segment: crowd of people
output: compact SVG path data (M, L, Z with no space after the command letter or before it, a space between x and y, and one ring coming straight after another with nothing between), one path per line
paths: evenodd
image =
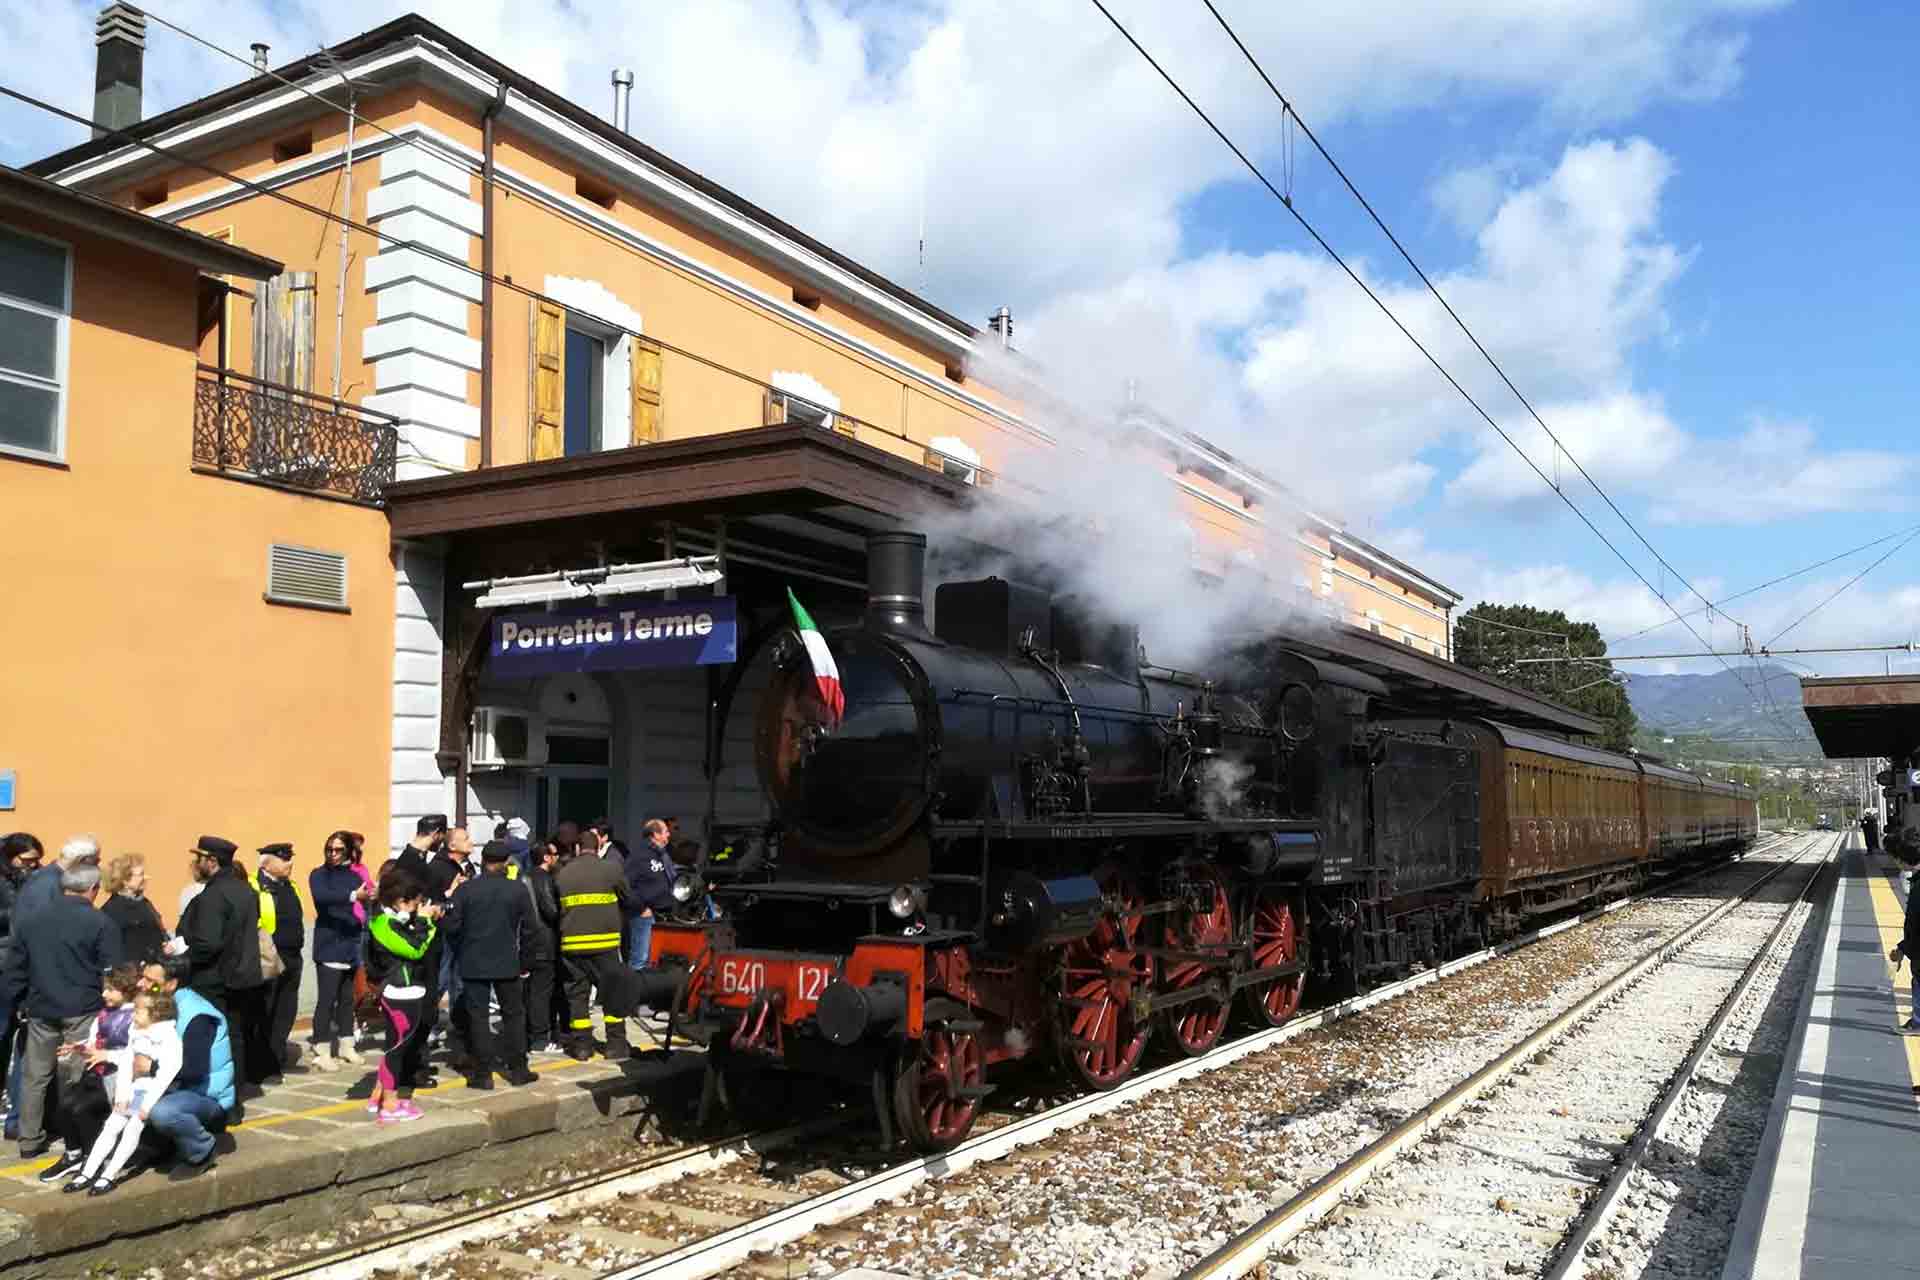
M649 1028L664 1015L638 1006L631 974L648 966L652 920L674 906L671 826L658 818L645 823L637 852L615 839L611 823L562 824L537 841L518 818L476 852L468 831L435 814L419 820L414 838L376 869L367 866L364 836L345 829L329 834L320 861L301 881L289 842L261 846L251 873L233 841L205 834L189 853L191 877L171 930L145 893L146 865L137 853L103 859L97 838L73 836L50 863L40 841L24 831L0 837L0 1077L7 1085L6 1133L26 1160L60 1152L39 1178L68 1192L104 1195L145 1168L167 1166L176 1180L206 1171L248 1100L293 1067L325 1073L372 1068L366 1108L377 1125L401 1124L421 1116L412 1094L437 1084L434 1050L475 1089L533 1084L532 1052L627 1059L629 1017ZM308 1048L293 1043L309 937L317 993Z

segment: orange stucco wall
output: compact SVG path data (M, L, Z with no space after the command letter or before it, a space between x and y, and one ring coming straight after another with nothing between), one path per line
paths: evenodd
M65 469L0 458L0 487L10 534L5 661L0 663L0 766L18 773L17 809L0 813L0 829L33 831L51 848L75 832L97 832L109 854L136 850L148 856L154 899L170 924L185 873L185 851L201 831L226 835L248 849L276 840L292 840L308 866L327 831L340 825L376 834L385 830L394 597L385 515L373 510L195 473L190 469L195 387L195 272L128 247L9 216L8 223L65 240L74 247L74 305L70 325ZM275 541L344 552L348 557L351 613L339 614L265 604L266 548Z

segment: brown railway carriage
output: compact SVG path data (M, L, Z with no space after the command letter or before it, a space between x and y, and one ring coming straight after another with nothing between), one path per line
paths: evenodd
M1631 759L1487 721L1453 720L1452 732L1470 735L1479 754L1481 779L1481 899L1504 899L1523 890L1547 890L1615 869L1629 868L1645 854L1637 769Z
M1735 848L1757 835L1757 812L1751 791L1735 784L1710 781L1683 770L1478 719L1390 720L1380 725L1386 732L1471 746L1479 758L1479 880L1475 900L1493 914L1496 934L1516 926L1521 917L1558 909L1593 895L1625 890L1642 878L1649 865Z
M1648 855L1657 861L1678 857L1700 850L1703 842L1703 796L1701 779L1694 774L1661 764L1641 763L1639 767L1645 775L1645 804L1649 843Z

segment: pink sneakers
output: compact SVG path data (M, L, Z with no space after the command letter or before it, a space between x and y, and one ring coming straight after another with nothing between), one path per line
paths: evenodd
M395 1124L418 1119L424 1114L411 1100L401 1099L393 1108L382 1110L379 1114L377 1122L382 1125Z

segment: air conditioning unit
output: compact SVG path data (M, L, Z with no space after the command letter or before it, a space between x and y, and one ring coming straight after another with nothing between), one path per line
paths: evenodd
M545 765L548 757L545 719L541 715L517 709L481 706L474 709L469 767L473 769L499 769Z

